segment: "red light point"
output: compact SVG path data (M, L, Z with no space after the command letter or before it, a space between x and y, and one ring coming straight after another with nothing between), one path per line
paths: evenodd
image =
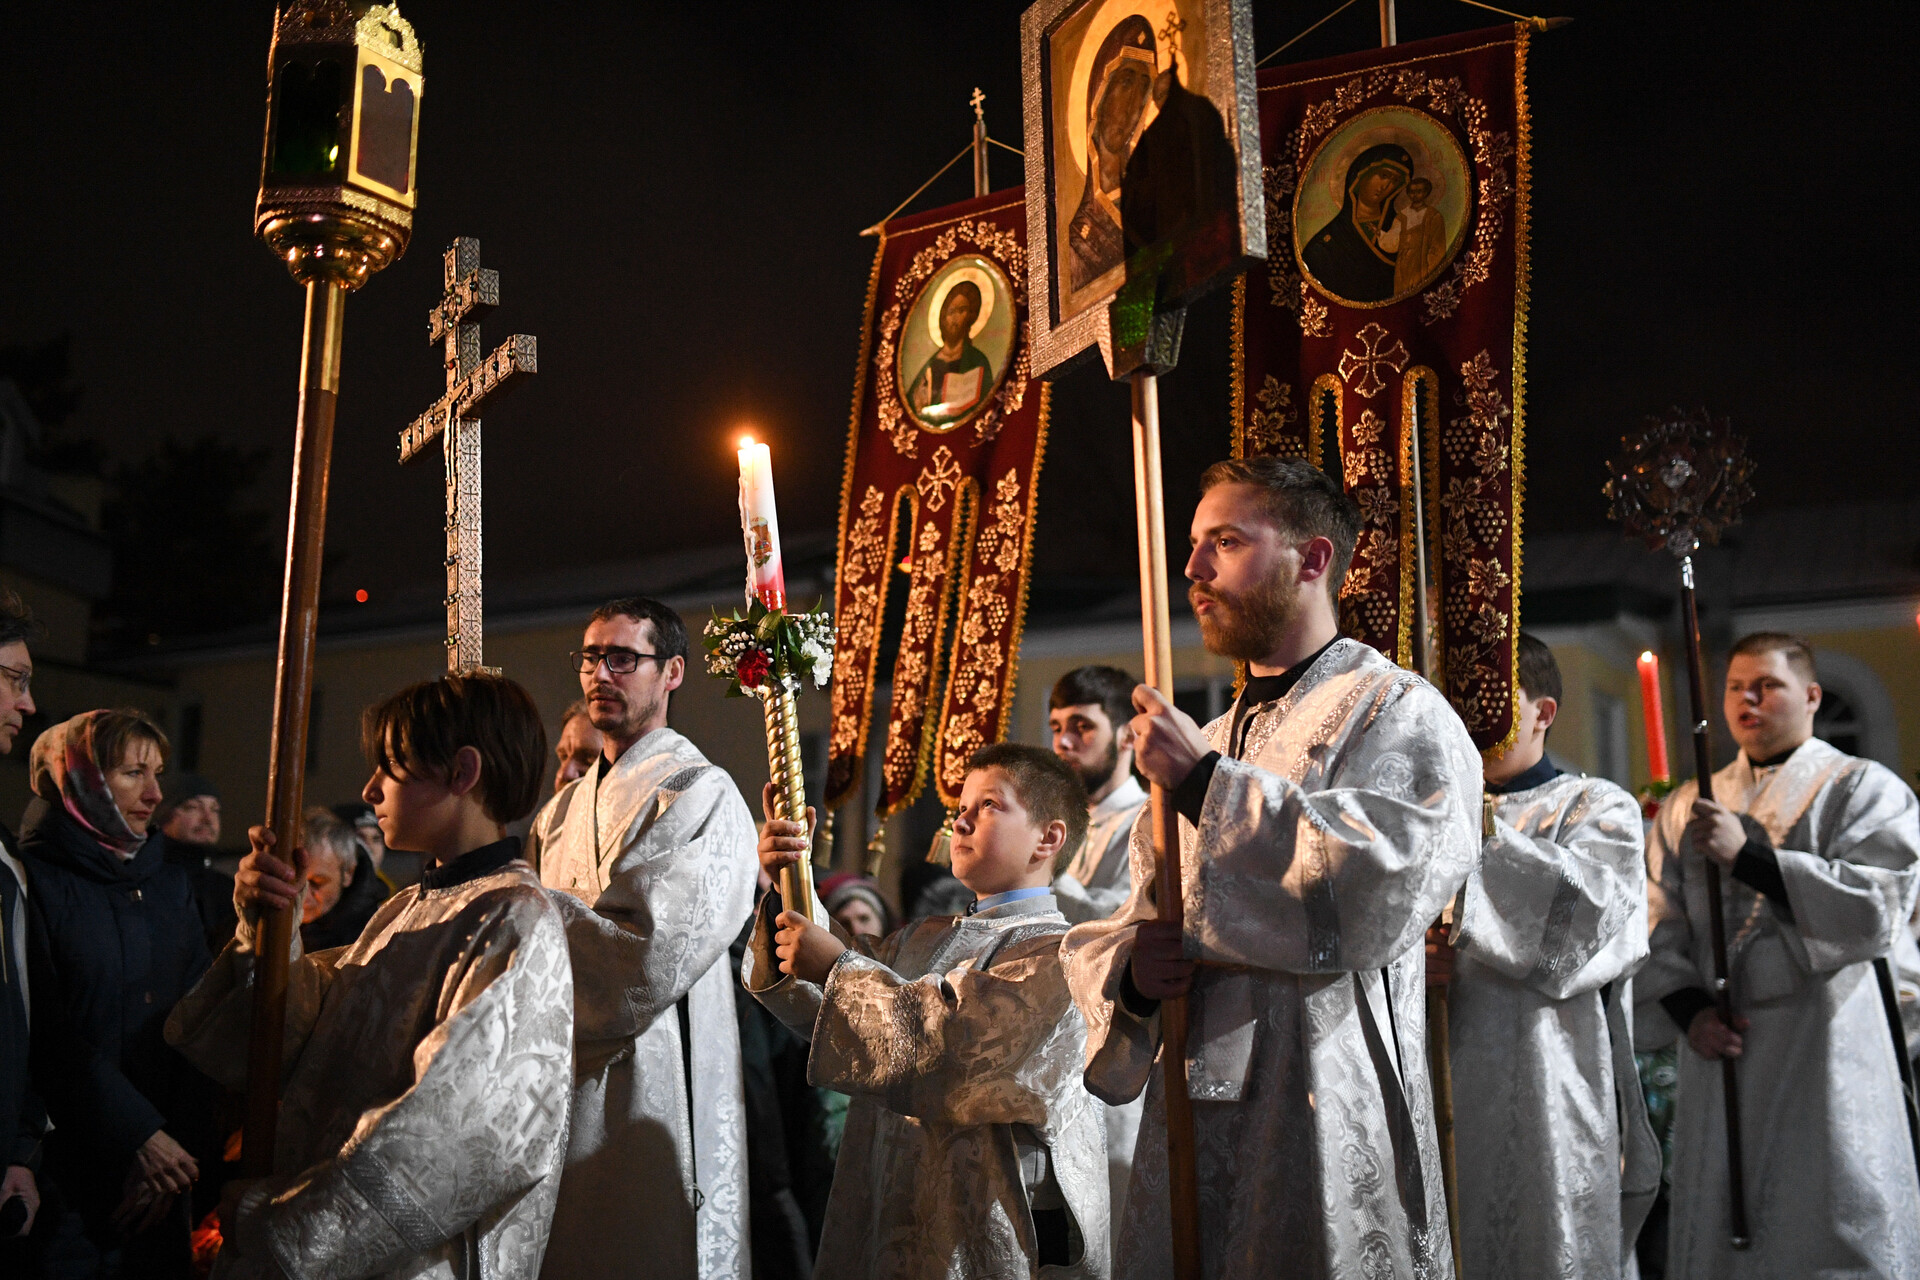
M369 592L365 589L358 589L355 593L355 600L359 603L366 603L369 599Z

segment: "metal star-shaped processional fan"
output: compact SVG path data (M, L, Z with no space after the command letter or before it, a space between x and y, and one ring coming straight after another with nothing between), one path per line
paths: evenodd
M1666 417L1650 417L1641 432L1622 438L1622 455L1609 464L1610 477L1603 490L1611 501L1609 516L1652 546L1684 559L1703 544L1716 544L1722 531L1737 522L1741 507L1754 496L1750 481L1755 469L1743 442L1725 419L1714 419L1704 408L1690 413L1675 409Z
M1720 534L1737 520L1741 506L1754 495L1750 482L1754 469L1742 439L1703 409L1690 413L1675 409L1667 418L1651 417L1639 433L1623 438L1621 458L1609 464L1610 477L1603 490L1611 500L1610 516L1655 550L1665 549L1679 560L1682 610L1693 724L1692 731L1699 799L1714 800L1707 701L1692 556L1702 543L1717 544ZM1745 1202L1739 1100L1734 1059L1724 1056L1721 1061L1730 1196L1728 1231L1733 1249L1744 1250L1752 1244ZM1730 1027L1735 1025L1729 982L1721 868L1710 861L1705 865L1716 1004L1719 1016Z

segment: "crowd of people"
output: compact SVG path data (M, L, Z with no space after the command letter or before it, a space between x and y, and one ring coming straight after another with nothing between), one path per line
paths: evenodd
M951 865L903 877L904 904L858 871L823 876L811 914L788 910L773 885L784 866L813 854L814 822L755 821L739 784L668 723L689 640L673 609L639 595L594 610L570 659L582 685L550 756L540 708L510 679L478 672L407 686L364 713L369 780L358 801L308 814L296 849L253 827L236 871L222 872L219 790L194 773L169 774L167 735L137 710L92 710L46 728L31 745L32 802L0 849L0 1270L27 1277L449 1277L1172 1277L1176 1236L1163 1038L1166 1001L1184 999L1199 1252L1205 1276L1441 1277L1567 1277L1638 1275L1640 1229L1664 1177L1632 1054L1682 1041L1663 1267L1672 1277L1920 1275L1920 1157L1900 1123L1905 1035L1874 974L1920 972L1910 924L1920 883L1920 805L1895 775L1811 737L1820 693L1812 648L1776 632L1743 637L1728 655L1725 725L1740 749L1705 799L1684 785L1652 819L1614 783L1559 769L1546 749L1564 692L1552 650L1520 635L1516 737L1484 758L1436 688L1339 632L1337 602L1360 522L1338 484L1306 463L1251 458L1210 468L1193 518L1189 597L1207 649L1245 666L1231 711L1205 727L1117 668L1082 666L1050 690L1048 747L998 743L973 755L951 827ZM237 1166L261 920L294 911L274 1175L247 1179ZM33 712L30 616L0 599L0 753ZM1446 990L1456 1178L1449 1196L1428 1059L1427 992ZM1721 1060L1738 1064L1751 1247L1732 1243ZM1163 921L1146 780L1178 815L1184 919ZM1705 913L1713 881L1725 893L1733 1018L1722 1017Z

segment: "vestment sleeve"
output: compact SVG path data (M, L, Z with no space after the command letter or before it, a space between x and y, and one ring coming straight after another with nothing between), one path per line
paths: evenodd
M1650 935L1648 960L1635 977L1636 1016L1634 1020L1635 1048L1644 1053L1670 1044L1680 1029L1660 1001L1684 989L1704 987L1686 902L1688 860L1681 856L1682 839L1698 786L1689 780L1666 797L1647 839L1647 886Z
M1058 932L1008 943L987 969L971 963L910 981L874 958L853 951L844 955L829 975L813 1037L808 1076L814 1085L874 1098L894 1112L932 1122L963 1126L1022 1123L1039 1127L1048 1123L1049 1100L1074 1081L1082 1062L1082 1032L1060 964Z
M1480 863L1468 876L1453 944L1463 953L1555 1000L1592 991L1633 972L1647 954L1645 862L1639 807L1626 791L1595 781L1573 800L1552 839L1523 832L1496 818L1494 835L1482 843Z
M1213 772L1196 838L1186 840L1186 953L1204 962L1299 973L1362 971L1383 967L1416 945L1464 880L1478 849L1480 761L1462 723L1437 692L1420 681L1388 684L1350 714L1364 722L1331 748L1325 789L1310 791L1255 764L1223 757Z
M607 887L591 907L566 892L555 891L573 958L577 1035L582 1042L632 1039L673 1006L724 954L750 911L757 867L755 827L743 800L724 771L709 765L643 825L621 854Z
M223 1088L237 1092L245 1091L253 1000L253 981L256 958L256 926L241 914L233 940L226 945L199 980L170 1013L164 1028L167 1042ZM282 1053L283 1079L292 1069L320 1013L322 1003L335 974L335 965L346 947L303 954L298 928L292 932ZM381 912L398 909L398 898L382 905Z
M1108 917L1079 924L1070 929L1061 947L1061 961L1072 996L1086 1025L1085 1087L1095 1096L1114 1106L1141 1096L1160 1046L1158 1009L1143 1019L1128 1009L1120 996L1140 923L1158 915L1153 894L1155 863L1151 842L1149 809L1143 809L1133 828L1129 845L1132 890L1122 908Z
M1792 908L1792 923L1781 930L1811 972L1829 972L1889 953L1896 929L1906 926L1920 878L1920 809L1913 792L1890 771L1874 762L1860 762L1821 802L1816 829L1832 832L1826 850L1816 852L1781 849L1774 851Z
M802 1039L811 1040L823 993L821 986L781 972L774 944L775 920L783 908L778 890L770 890L761 898L742 963L742 986ZM852 942L830 917L816 894L813 903L813 923L830 930L845 943ZM897 935L880 944L890 949Z
M503 893L444 979L439 999L446 1016L414 1050L415 1083L390 1103L367 1111L340 1152L292 1175L279 1175L254 1188L239 1213L232 1240L243 1256L270 1254L289 1275L326 1280L389 1273L486 1219L495 1218L562 1164L572 1076L571 973L563 931L543 892L530 886Z

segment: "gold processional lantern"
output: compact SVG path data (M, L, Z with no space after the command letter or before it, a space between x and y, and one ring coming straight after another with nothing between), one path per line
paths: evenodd
M292 0L276 13L269 63L269 105L254 229L306 289L306 313L265 818L281 852L299 844L332 435L339 385L345 297L405 252L417 197L417 132L423 82L421 45L396 5L336 0ZM242 1153L248 1177L273 1173L290 943L296 916L291 907L261 917Z
M395 5L298 0L278 13L270 61L270 96L255 230L303 284L317 277L336 279L350 291L403 254L411 232L415 205L419 106L423 88L422 51L414 31Z

